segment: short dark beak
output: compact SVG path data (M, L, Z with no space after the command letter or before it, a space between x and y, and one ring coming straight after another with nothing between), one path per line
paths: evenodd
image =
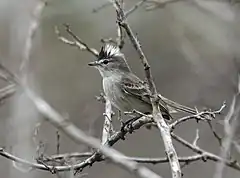
M90 66L95 66L99 65L98 61L94 61L87 64Z

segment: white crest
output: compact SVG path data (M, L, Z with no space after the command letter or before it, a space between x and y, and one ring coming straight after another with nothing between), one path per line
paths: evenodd
M122 52L121 54L119 47L115 45L111 44L105 44L102 49L99 55L100 55L100 58L110 58L114 56L122 56Z

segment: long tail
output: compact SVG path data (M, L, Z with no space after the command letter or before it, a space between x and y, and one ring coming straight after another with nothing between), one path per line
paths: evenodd
M172 109L179 112L183 112L191 114L196 114L196 110L189 107L185 106L173 101L166 98L161 95L158 96L165 102L168 107L170 107L170 114Z

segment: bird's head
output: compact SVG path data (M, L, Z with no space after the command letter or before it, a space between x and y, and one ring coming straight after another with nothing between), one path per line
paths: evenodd
M116 74L126 72L130 72L130 69L125 59L124 54L120 51L119 47L113 44L107 43L109 44L106 44L102 47L97 60L93 62L91 62L87 65L97 68L102 76L103 77L107 77Z

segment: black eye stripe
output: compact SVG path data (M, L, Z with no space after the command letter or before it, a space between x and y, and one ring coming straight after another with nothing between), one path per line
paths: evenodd
M104 58L106 59L100 59L98 60L100 64L105 64L105 65L111 62L111 63L117 61L113 58L109 59Z
M105 59L103 62L103 64L108 64L109 60Z

